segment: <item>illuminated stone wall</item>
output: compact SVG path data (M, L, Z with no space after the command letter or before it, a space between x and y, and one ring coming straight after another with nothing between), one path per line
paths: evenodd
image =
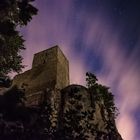
M67 59L64 55L63 53L58 46L55 46L53 47L38 53L34 55L33 63L32 65L32 69L29 70L25 72L14 77L13 84L13 85L17 85L20 88L24 88L27 95L28 97L29 95L30 94L34 94L40 91L46 90L47 88L51 89L58 88L56 89L61 89L69 85L69 64ZM33 96L33 97L37 99L37 97ZM37 94L36 96L38 96Z

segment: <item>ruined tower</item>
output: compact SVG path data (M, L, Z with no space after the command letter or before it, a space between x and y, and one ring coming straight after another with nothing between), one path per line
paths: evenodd
M45 138L44 135L48 139L54 139L60 137L60 139L75 139L100 140L122 140L122 139L117 129L115 122L114 106L110 105L110 101L112 102L112 96L110 92L109 95L102 95L104 94L108 94L108 92L106 91L102 93L102 89L106 88L106 87L96 83L98 85L95 87L93 86L89 88L79 85L69 85L69 68L68 61L58 46L55 46L51 48L38 53L34 55L33 64L31 69L23 73L16 76L13 81L13 85L17 85L20 88L24 88L25 90L27 102L24 103L28 106L39 105L45 100L45 108L36 108L37 113L37 117L32 116L33 122L30 118L32 125L27 125L28 129L32 131L28 132L35 132L38 134L34 137L34 133L32 133L34 138L36 137L41 138ZM41 126L37 125L45 121L39 122L40 115L45 116L44 120L50 120L45 122L45 125ZM55 133L45 130L49 130L47 126L49 122L50 128L54 128ZM46 112L46 107L49 108L49 112ZM98 92L95 91L99 86ZM27 112L28 117L30 112ZM59 133L61 135L54 135ZM71 129L73 131L67 131ZM33 127L31 126L35 126L35 129ZM38 133L36 130L39 130ZM22 131L22 135L24 134Z
M34 95L42 91L48 89L46 88L53 89L61 89L69 85L69 64L67 59L63 53L58 46L54 46L54 47L48 49L41 52L35 54L33 60L32 67L33 68L25 72L14 77L13 84L13 85L17 85L20 88L24 88L27 95L27 96L32 95ZM34 98L38 98L37 96Z
M58 46L55 46L51 48L35 54L34 57L32 65L32 69L41 69L41 67L44 73L44 74L40 75L43 77L40 77L42 81L42 82L46 82L46 84L44 83L45 85L53 88L55 87L61 89L68 85L69 85L69 66L67 58L65 56Z

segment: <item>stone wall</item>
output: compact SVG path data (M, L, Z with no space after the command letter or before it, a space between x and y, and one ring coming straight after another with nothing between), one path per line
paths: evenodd
M32 66L32 68L42 65L47 64L48 65L52 65L53 62L55 64L57 61L57 52L59 47L58 46L54 46L54 47L48 49L37 53L35 54L34 55Z
M57 75L56 73L57 81L57 85L58 87L56 88L63 87L63 88L67 86L68 86L70 82L69 81L69 63L67 59L63 53L58 47L57 50Z
M25 72L14 77L13 84L13 85L17 85L20 88L24 88L27 95L36 93L37 92L46 90L47 88L52 89L56 89L54 88L61 89L69 85L69 64L67 59L64 55L63 53L58 46L55 46L53 47L38 53L34 55L33 63L32 65L32 69L29 70Z

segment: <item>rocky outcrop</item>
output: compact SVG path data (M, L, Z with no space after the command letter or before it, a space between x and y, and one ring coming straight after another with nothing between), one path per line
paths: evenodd
M56 122L56 126L63 131L64 134L61 135L63 135L67 134L68 135L73 135L72 139L78 139L81 134L84 134L84 139L93 140L122 140L122 139L116 127L115 120L115 118L111 117L110 113L109 115L107 109L104 104L104 101L93 100L91 97L94 92L89 91L88 89L83 86L79 85L71 85L61 90L61 92L56 90L52 91L51 92L50 101L53 112L52 113L54 117L52 117L52 121ZM66 130L71 130L70 134ZM80 132L79 130L80 127Z
M4 132L4 138L8 136L11 137L11 135L16 134L20 135L20 139L34 139L36 136L36 139L44 139L57 140L59 137L59 140L122 140L122 139L116 127L114 115L110 115L109 110L106 105L105 100L101 99L95 98L95 95L98 96L96 92L83 86L79 85L69 85L61 90L59 89L51 89L45 88L47 89L38 94L43 95L42 101L38 102L35 107L31 105L27 107L22 105L16 106L15 101L20 94L16 91L10 90L3 96L0 96L2 100L8 99L8 101L14 97L16 98L9 103L15 104L13 109L15 113L14 114L12 110L10 114L12 117L12 121L9 117L9 112L8 110L7 115L10 120L10 122L5 119L6 115L4 113L0 121L0 129L4 129L6 131L2 131L2 135ZM10 128L12 131L13 127L9 123L13 123L15 125L14 131L7 132ZM18 127L17 121L22 127L22 129ZM9 124L7 129L7 123ZM17 135L14 135L15 139ZM10 105L8 109L12 106ZM0 106L3 108L3 105ZM1 139L1 133L0 136Z

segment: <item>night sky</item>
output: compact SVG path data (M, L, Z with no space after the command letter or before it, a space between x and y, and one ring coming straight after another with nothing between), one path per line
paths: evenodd
M59 45L69 60L70 66L70 77L71 83L80 84L85 84L85 73L89 71L93 72L98 78L100 83L104 84L110 87L115 97L115 101L120 113L116 121L118 129L124 140L140 140L140 93L139 95L140 87L140 14L140 0L37 0L34 4L39 9L38 15L34 17L32 21L26 27L21 30L23 37L24 35L26 50L22 54L24 58L23 64L28 66L24 70L30 69L34 53L44 50L55 45Z

